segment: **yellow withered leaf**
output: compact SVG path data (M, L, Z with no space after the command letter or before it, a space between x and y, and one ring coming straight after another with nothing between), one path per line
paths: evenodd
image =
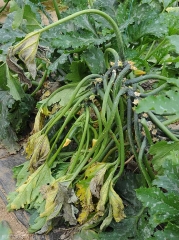
M92 177L96 175L96 173L100 171L100 169L101 169L107 164L102 162L98 162L96 163L95 163L88 167L85 172L85 177Z
M32 32L28 34L27 34L25 38L20 42L14 46L13 46L12 50L14 55L16 55L18 54L20 59L25 63L33 79L35 79L36 75L36 67L35 58L37 51L39 42L40 34L39 32Z
M113 175L112 171L103 185L100 192L100 198L97 205L97 211L100 216L103 216L105 211L106 206L105 208L105 206L108 200L109 187L112 180Z
M80 201L80 203L82 207L82 211L79 216L78 218L78 222L81 224L82 224L86 221L89 214L91 212L94 210L94 204L93 206L92 196L89 185L89 179L85 180L81 180L78 184L77 182L76 186L78 189L76 193L76 194Z
M41 219L43 217L45 217L50 216L53 211L54 211L55 206L56 202L55 204L55 199L57 195L58 191L58 184L59 183L55 182L53 183L49 186L47 191L45 195L46 201L45 208L44 212L40 214Z
M106 163L106 167L104 167L98 171L96 175L94 176L90 182L90 190L93 196L97 197L98 198L100 197L100 193L102 185L103 185L104 177L107 169L107 165Z
M35 118L34 126L33 129L33 133L36 133L42 130L44 124L45 116L41 110L39 110Z
M119 196L114 190L112 186L112 182L110 185L109 192L109 202L112 207L113 215L114 218L116 222L119 222L126 217L123 210L124 210L124 206L122 200Z
M45 161L48 154L50 150L50 144L48 138L45 134L40 134L39 132L34 134L29 138L29 141L27 142L26 149L25 148L27 155L28 159L30 156L30 164L29 168L32 173L37 167L38 167Z
M82 209L82 211L79 215L77 220L80 224L84 224L87 219L89 215L89 213L88 209Z
M36 142L39 136L41 136L41 132L36 132L36 133L32 135L29 137L27 142L25 148L26 157L29 159L32 155L36 144Z

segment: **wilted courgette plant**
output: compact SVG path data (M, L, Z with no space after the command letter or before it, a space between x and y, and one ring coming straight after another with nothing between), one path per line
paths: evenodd
M154 71L149 74L136 68L141 66L142 60L136 57L136 66L132 60L132 55L125 48L118 25L110 16L103 11L91 8L82 10L60 19L56 22L27 34L24 39L9 48L6 59L7 65L6 73L12 71L17 72L19 79L25 84L24 89L29 87L28 92L37 76L36 67L36 57L39 47L39 42L43 41L44 32L78 17L82 15L99 16L105 19L110 26L111 42L103 43L100 50L100 43L96 51L102 56L101 61L103 65L101 72L90 72L94 58L93 54L86 56L91 50L94 54L94 48L86 46L82 49L74 50L68 49L62 54L65 59L72 53L79 58L71 63L71 75L67 74L66 78L74 79L74 67L77 72L76 65L87 67L89 74L81 73L78 69L79 80L68 83L58 88L48 97L38 103L38 111L36 115L33 131L27 142L25 149L28 161L14 169L14 174L17 180L17 190L8 196L8 210L24 208L32 213L29 231L41 234L49 232L52 228L54 222L60 218L69 225L78 226L82 234L89 229L93 229L98 226L100 231L104 231L107 227L115 222L125 223L125 218L131 221L130 217L126 216L124 205L125 202L115 188L115 184L123 178L127 164L134 159L141 175L143 187L137 190L137 196L143 202L145 207L154 207L153 202L149 204L145 202L145 194L154 195L156 190L152 185L160 186L160 181L155 180L157 170L160 179L163 173L162 166L166 170L165 158L169 155L160 156L151 160L150 154L155 155L160 144L167 149L175 150L178 145L178 133L166 126L178 119L178 79L174 77L164 76L168 66L164 62L160 71L157 67L161 64L159 59L152 59L160 49L174 39L174 35L157 43L157 39L152 43L149 49L144 34L143 41L143 46L139 45L135 50L140 55L146 54L144 61L146 69L150 69L150 61L152 62ZM166 227L165 232L161 231L164 236L168 229L177 232L178 226L175 220L167 217L162 220L158 216L158 221L150 226L146 239L157 237L156 231L159 224L164 223ZM131 30L130 25L137 16L133 15L129 21L123 38L130 42L129 34ZM146 213L144 206L136 215L134 224L138 224ZM45 68L45 73L36 89L31 94L32 98L40 88L49 70ZM126 231L126 237L143 237L142 233ZM18 58L26 67L29 74L24 74L23 68L19 67ZM119 12L122 7L127 9L127 4L120 3ZM154 143L162 139L169 141L170 145L164 142ZM170 205L178 213L178 208L172 206L172 201L166 204ZM146 9L146 4L140 5L140 9ZM54 46L60 41L59 38L54 41ZM169 47L174 51L173 45L177 48L175 43ZM165 193L161 192L161 196L166 199ZM172 196L174 200L178 199L178 195ZM70 47L73 43L66 42ZM155 216L151 209L150 215ZM82 59L87 59L85 65ZM163 214L159 208L158 213ZM170 57L171 62L175 59ZM124 237L118 233L120 237Z

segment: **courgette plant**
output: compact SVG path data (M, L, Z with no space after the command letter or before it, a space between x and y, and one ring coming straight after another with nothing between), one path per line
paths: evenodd
M106 19L112 27L116 36L117 50L106 46L104 55L106 67L105 74L90 74L86 76L78 83L71 83L57 89L47 98L41 102L35 121L33 133L29 138L25 150L29 160L13 170L17 179L17 187L16 192L9 194L9 199L8 210L23 208L33 211L29 232L46 233L50 231L55 220L60 217L70 225L78 225L80 229L88 229L100 226L101 231L106 229L113 219L117 222L122 221L125 217L123 201L114 189L116 182L123 174L128 155L133 156L141 173L146 186L151 187L155 177L153 169L147 155L147 147L154 143L148 126L151 120L156 128L161 130L170 141L178 141L178 136L166 127L167 123L160 121L156 114L154 98L159 95L158 100L168 98L175 99L177 80L154 74L143 75L146 73L137 69L132 61L126 60L121 36L118 26L110 16L100 10L92 9L80 11L27 35L22 41L10 48L7 59L9 67L13 70L12 65L17 64L13 57L17 56L23 61L32 77L36 77L36 70L35 59L41 34L49 29L73 19L84 14L97 14ZM154 79L155 87L150 90L144 90L141 82ZM174 106L171 111L163 108L159 115L177 114L177 106ZM62 101L63 95L69 95L66 101ZM172 88L166 97L164 92L170 88ZM144 103L152 99L150 107ZM147 116L141 114L147 111ZM160 79L164 84L158 83ZM35 93L41 84L40 82Z

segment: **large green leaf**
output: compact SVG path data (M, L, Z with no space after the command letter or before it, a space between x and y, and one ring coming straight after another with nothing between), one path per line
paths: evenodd
M165 91L165 95L147 96L146 98L140 100L135 110L137 113L146 112L150 111L148 110L153 110L159 114L168 113L168 114L175 113L179 112L179 107L178 103L179 93L178 91L170 90L166 92Z
M9 111L13 106L15 102L15 101L10 94L6 91L0 91L0 140L3 145L5 145L10 153L16 153L17 150L19 150L19 146L17 143L17 139L18 141L16 134L12 128L8 119Z
M8 90L7 84L6 71L6 64L4 63L3 62L1 66L0 64L0 89L3 90Z
M166 239L177 240L179 237L179 226L171 223L168 223L164 230L162 231L156 231L154 235L156 238L156 240L162 240ZM154 238L150 239L153 240L153 239Z
M67 49L71 47L75 49L78 48L86 46L95 45L99 45L109 40L114 36L110 34L109 34L105 36L97 36L99 37L94 36L91 32L85 31L82 33L84 34L76 32L71 32L68 34L66 34L58 36L56 31L56 39L54 36L51 42L52 46L52 47L57 48ZM52 38L51 31L49 31L48 35L46 35L44 36L47 41L50 38Z
M10 2L10 12L15 12L14 16L14 20L12 24L13 31L14 30L15 30L19 27L22 22L23 18L23 15L24 9L19 7L17 3L18 2L16 2L13 0Z
M0 47L3 51L3 54L6 54L8 50L8 49L16 40L17 39L21 39L25 36L25 32L17 28L15 32L12 28L12 24L14 16L14 13L9 13L7 17L5 22L0 30L0 36L1 36L0 40L0 44L3 44Z
M85 76L85 75L87 68L84 62L80 61L73 61L71 65L70 66L71 73L69 73L66 75L66 79L71 80L73 82L78 82L84 78Z
M160 170L163 163L165 161L169 158L173 163L174 164L179 164L179 161L178 154L173 154L172 157L170 157L172 152L178 151L176 152L178 153L179 146L179 142L169 142L161 141L151 146L149 152L152 155L154 155L152 161L154 169L158 171L159 170Z
M175 164L170 160L166 161L165 161L162 166L164 169L164 171L162 175L157 176L157 178L153 181L153 185L155 185L161 188L166 190L170 193L174 193L179 196L179 190L178 192L179 186L179 165L177 164ZM179 156L179 151L177 151L177 159ZM171 153L173 159L174 156L172 155L175 155Z
M12 96L15 100L21 100L24 96L25 94L23 88L22 88L20 83L19 80L20 79L16 79L9 70L8 66L6 64L6 73L7 81L7 85L9 89L9 91Z
M86 63L88 66L91 72L92 73L96 73L100 74L104 73L106 69L104 59L104 55L101 49L94 47L92 47L90 48L82 54L82 58L86 61Z
M176 53L179 53L179 36L177 35L171 35L173 36L169 36L167 37L172 45L175 47Z
M154 227L158 225L158 224L170 222L175 222L177 223L179 215L179 207L178 203L179 197L177 196L173 193L168 193L166 194L162 192L159 188L154 187L148 188L144 188L142 187L136 190L136 191L138 199L141 200L144 206L149 208L150 210L150 222Z

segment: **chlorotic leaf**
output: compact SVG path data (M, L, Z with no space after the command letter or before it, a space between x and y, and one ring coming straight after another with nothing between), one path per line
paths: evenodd
M100 196L100 191L103 184L105 173L106 173L107 167L103 167L105 168L100 169L97 173L92 179L90 182L90 190L93 196L97 197L98 199Z
M45 161L48 154L50 150L50 144L47 135L43 134L39 134L39 132L29 137L31 138L28 142L26 148L26 153L27 151L28 155L31 155L30 161L30 165L29 168L31 172L34 172L35 168L36 169Z
M19 43L16 45L12 47L12 52L13 56L17 54L18 54L20 59L25 63L29 71L33 78L34 79L35 79L36 73L36 67L35 58L37 51L39 42L40 34L41 33L36 32L32 32L28 34L27 34L25 38Z
M106 229L106 226L107 228L110 224L113 218L113 212L111 204L109 207L109 212L107 217L105 218L100 226L100 230L102 231Z
M7 199L9 200L8 209L11 210L17 209L24 208L26 205L31 204L35 201L39 195L40 189L43 185L51 183L53 181L53 177L51 176L51 172L47 164L43 164L33 173L32 173L24 183L16 189L16 192L14 197Z
M124 206L122 200L119 196L114 190L112 186L112 182L110 185L109 192L109 203L111 204L112 208L113 216L116 222L119 222L126 217L124 213Z

